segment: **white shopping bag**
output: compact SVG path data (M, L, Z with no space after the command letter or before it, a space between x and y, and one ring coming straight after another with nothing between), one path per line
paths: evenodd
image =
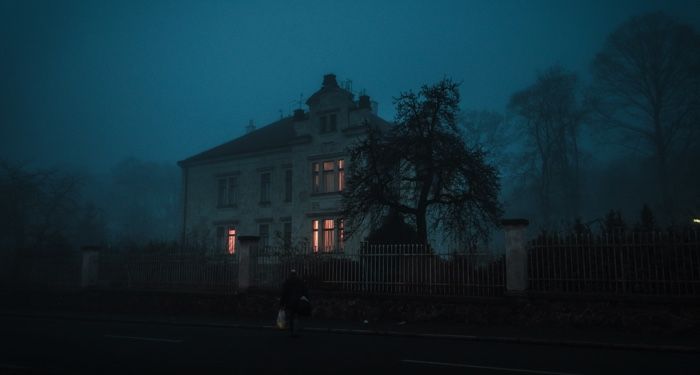
M276 322L277 328L282 330L286 329L286 315L284 310L280 309L277 316L277 320Z

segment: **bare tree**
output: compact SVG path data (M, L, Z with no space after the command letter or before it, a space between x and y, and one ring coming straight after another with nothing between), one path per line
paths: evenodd
M419 93L409 92L401 94L395 101L397 112L396 125L385 129L369 126L367 137L350 150L351 160L347 189L343 193L344 213L350 234L367 221L376 227L389 212L394 212L406 217L415 228L419 239L424 243L428 243L428 226L446 233L460 242L473 242L474 238L487 237L489 228L495 224L501 213L501 207L498 201L499 181L496 169L485 162L484 151L469 148L457 126L457 116L459 112L459 97L458 84L447 78L431 86L423 86Z
M586 115L586 111L581 101L578 80L575 74L556 66L538 75L536 82L529 87L514 94L509 103L509 110L515 114L528 141L524 155L523 162L528 164L532 183L537 187L539 206L545 224L549 224L558 207L564 207L566 212L559 212L570 217L579 215L580 207L580 155L579 132Z
M673 217L675 209L671 188L672 184L670 167L674 156L688 149L698 140L700 114L700 36L690 27L680 23L660 12L632 18L624 23L609 36L603 48L594 59L592 67L594 76L593 89L596 113L599 120L608 127L622 131L629 140L643 139L643 147L655 160L660 200L664 207L666 215Z
M0 166L0 215L2 219L0 233L1 242L4 247L17 251L28 249L43 250L50 247L67 246L72 230L71 226L74 222L74 218L80 211L79 197L82 184L82 180L78 175L62 172L56 169L32 169L24 165L1 161Z

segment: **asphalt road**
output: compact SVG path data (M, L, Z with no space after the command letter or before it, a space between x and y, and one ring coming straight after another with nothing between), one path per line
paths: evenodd
M329 374L366 372L392 374L607 374L700 374L700 359L697 353L683 353L566 347L430 338L303 332L301 338L290 338L286 333L270 329L253 329L172 324L152 324L27 317L0 316L0 374L93 374L186 373L259 374L318 373Z

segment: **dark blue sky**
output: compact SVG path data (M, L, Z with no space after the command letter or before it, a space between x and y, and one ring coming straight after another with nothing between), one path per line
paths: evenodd
M610 32L630 16L661 9L700 30L700 1L352 1L148 1L19 1L0 4L1 66L0 157L47 165L65 165L94 169L105 168L128 156L171 163L240 135L250 119L263 126L293 109L301 93L307 97L320 87L322 75L333 71L341 80L351 79L355 90L365 89L379 103L380 115L393 120L392 96L448 76L462 81L463 109L504 109L510 95L531 83L537 71L557 63L586 76L590 62Z

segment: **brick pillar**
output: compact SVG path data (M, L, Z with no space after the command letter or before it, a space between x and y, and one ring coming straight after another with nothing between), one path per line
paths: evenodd
M99 247L95 246L83 246L82 250L81 287L83 288L94 287L98 285L99 269Z
M238 236L237 239L239 243L238 250L239 267L238 274L238 290L241 292L246 292L251 285L250 271L251 259L251 253L257 249L260 236Z
M506 289L508 293L515 294L522 294L528 289L528 276L526 244L526 237L527 227L529 223L527 219L504 219L501 223L505 233L506 274Z

